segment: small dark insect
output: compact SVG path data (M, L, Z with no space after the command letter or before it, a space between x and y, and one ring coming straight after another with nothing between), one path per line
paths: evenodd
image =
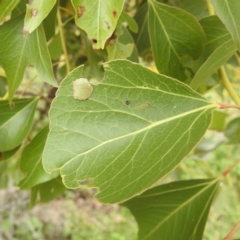
M79 7L78 8L78 18L80 18L83 14L85 11L85 7L81 6Z
M95 44L97 43L97 40L96 39L92 39L92 43Z
M125 103L127 105L131 104L130 103L130 100L126 100Z

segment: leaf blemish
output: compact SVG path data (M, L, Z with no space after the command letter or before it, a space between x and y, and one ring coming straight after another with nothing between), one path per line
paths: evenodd
M90 179L84 179L86 180L78 181L79 185L84 186L90 185L92 182L92 180Z
M80 18L82 16L86 9L84 8L86 7L80 6L78 8L78 18Z
M140 110L151 105L149 104L151 103L147 102L137 107L137 110Z
M107 28L109 31L110 27L109 22L107 21L105 21L106 26L107 24Z
M36 17L38 14L38 10L37 9L33 9L31 12L31 17Z
M97 40L96 39L92 39L92 43L95 44L97 43Z
M91 95L93 91L93 87L92 86L88 81L86 78L80 78L73 81L73 95L74 99L80 100L84 100L88 99Z
M116 10L115 9L112 13L114 18L115 17L116 19L117 15L118 15Z

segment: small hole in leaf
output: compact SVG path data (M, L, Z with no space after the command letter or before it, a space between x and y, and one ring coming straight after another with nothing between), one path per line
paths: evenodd
M125 103L126 105L130 105L130 100L126 100Z
M92 43L95 44L97 43L97 40L96 39L92 39Z
M116 10L115 10L111 13L113 13L113 17L115 17L115 19L118 15Z
M79 7L78 8L78 18L80 18L82 16L86 9L84 8L86 7L81 6Z

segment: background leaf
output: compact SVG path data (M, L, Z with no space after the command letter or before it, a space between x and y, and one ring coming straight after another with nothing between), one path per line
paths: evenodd
M190 13L196 17L198 19L202 19L200 18L207 17L209 15L207 7L207 3L206 0L185 0L179 5L179 9L180 8Z
M1 158L2 159L0 160L5 161L9 159L15 155L15 154L19 149L21 145L18 146L11 150L2 152L1 154L0 152Z
M201 84L226 62L237 50L230 34L222 23L217 16L210 16L199 20L206 35L207 41L205 49L200 58L195 61L191 62L190 67L194 70L195 74L190 84L191 87L196 88Z
M226 26L231 33L236 44L239 50L240 50L240 21L239 17L240 1L238 0L211 0L212 3L217 14Z
M24 36L22 32L23 28L23 15L12 19L0 27L0 62L5 70L8 82L9 92L9 99L11 100L13 96L15 91L21 83L24 73L25 68L32 63L36 68L40 78L56 87L57 83L54 77L52 70L51 62L47 47L43 29L41 25L34 33Z
M43 155L43 163L45 170L49 172L59 169L65 185L69 188L76 188L81 186L96 187L100 190L96 198L105 203L120 202L139 193L170 171L183 159L201 138L211 121L211 113L215 106L183 84L165 76L156 74L137 64L124 60L108 62L104 66L106 72L104 80L99 85L95 86L91 97L86 101L76 101L73 97L72 81L82 76L82 67L78 68L71 72L62 83L53 102L50 114L51 123L49 136L47 140Z
M139 29L137 33L131 33L135 42L137 48L140 56L145 56L151 51L151 47L148 29L148 6L147 2L143 3L142 3L138 10L134 18L138 25Z
M54 172L51 174L46 173L42 165L42 155L43 149L45 145L46 139L49 131L47 126L26 146L22 153L20 165L21 171L27 175L20 181L19 185L20 189L25 189L30 188L36 185L50 180L57 177L59 173L58 172Z
M103 49L106 41L112 34L114 31L123 8L124 0L107 0L103 1L99 0L72 0L72 3L75 9L76 15L75 20L77 25L87 33L92 42L94 49Z
M226 128L225 135L229 140L230 143L232 144L236 144L240 143L240 118L238 118L240 117L236 118L229 122L229 123Z
M30 4L27 4L27 8L25 17L24 22L24 32L32 33L42 22L48 15L54 6L56 2L56 0L50 0L46 1L42 0L33 0L35 1L31 1Z
M129 208L137 220L139 227L139 240L156 239L166 239L191 240L195 239L200 240L202 238L205 225L211 203L217 191L219 183L217 179L209 179L205 180L195 180L174 182L153 188L140 195L122 204Z
M20 0L1 0L0 5L0 22L9 14L10 14L12 10L16 7Z
M37 99L27 98L29 99L18 99L14 100L14 107L10 107L8 101L0 101L0 151L8 151L13 149L20 145L27 135L31 127L37 103Z
M185 69L183 65L182 58L188 56L194 59L198 58L202 52L205 46L205 36L203 30L197 20L193 16L186 12L178 8L172 7L153 1L149 1L149 27L150 39L154 58L156 66L160 73L170 76L183 81L186 80Z
M32 208L35 204L40 203L42 203L50 201L54 199L58 196L62 194L63 194L66 189L64 185L62 184L61 177L59 177L33 187L31 190L31 196L30 205Z

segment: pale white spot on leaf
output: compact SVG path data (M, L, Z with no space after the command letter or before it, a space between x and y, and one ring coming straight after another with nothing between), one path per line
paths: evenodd
M91 95L93 91L93 87L92 86L86 78L80 78L74 81L73 82L73 95L74 99L83 100L84 100L88 99Z

